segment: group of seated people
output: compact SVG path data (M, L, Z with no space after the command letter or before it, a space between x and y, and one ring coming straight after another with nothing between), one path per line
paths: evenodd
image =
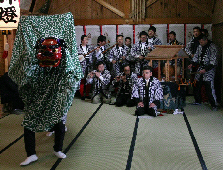
M158 79L152 76L153 68L147 65L149 61L144 60L148 53L154 49L154 45L162 45L160 39L155 36L156 30L155 26L151 26L148 32L142 31L139 36L141 40L131 47L131 38L126 36L124 45L124 35L116 35L116 44L112 47L109 48L106 44L106 37L102 35L98 37L97 42L98 43L96 47L92 47L88 45L88 38L86 35L82 35L81 39L81 43L78 47L78 53L84 76L80 83L80 87L79 91L82 99L91 98L92 103L97 103L102 102L109 104L114 104L117 106L122 106L126 104L128 107L137 106L136 116L144 114L143 108L147 110L152 110L151 113L152 117L157 115L157 110L163 97L163 91L160 83ZM92 90L92 95L90 98L89 94ZM153 66L157 67L155 62Z
M137 74L131 72L129 64L124 65L124 71L112 80L111 79L111 75L109 71L105 69L104 63L100 60L96 65L97 70L94 70L88 74L86 80L87 84L93 84L92 103L96 104L102 102L109 104L111 104L112 95L116 100L114 104L117 106L122 106L126 104L127 107L137 106L135 114L138 115L142 115L146 113L152 116L157 117L157 108L160 106L160 102L163 98L163 90L161 85L158 79L152 76L152 66L143 66L142 77L138 78Z
M150 26L148 33L145 31L140 32L139 37L139 41L132 46L131 45L131 37L125 37L125 45L123 35L116 35L116 44L109 48L106 43L106 37L102 35L99 36L97 40L97 46L91 47L88 43L88 38L85 34L81 36L81 43L78 47L78 53L84 76L80 83L80 87L79 92L83 101L86 98L92 99L92 103L100 103L102 98L104 102L110 104L116 104L116 106L121 106L125 104L128 106L135 106L142 108L153 108L155 111L163 97L163 94L161 86L156 74L158 69L158 62L153 60L152 67L148 67L149 62L145 57L155 48L154 45L162 45L161 40L156 35L156 29L154 26ZM185 51L191 58L190 64L201 63L199 58L205 54L209 54L202 58L207 61L202 63L204 65L209 65L207 72L203 72L204 76L209 73L211 69L215 67L216 62L210 62L210 55L215 55L213 54L207 53L209 44L214 44L207 39L207 29L203 34L198 26L193 29L193 38L186 46ZM177 41L175 32L171 31L169 34L169 43L166 45L182 45L182 42ZM150 83L149 88L151 90L146 90L146 86L147 74L152 74L147 78ZM216 102L215 96L212 95L211 99L212 99L211 103L212 107L216 107L215 100ZM194 47L199 47L206 52L198 53ZM149 106L145 105L145 100L149 100ZM178 60L176 65L181 64L181 60ZM110 100L115 96L115 102ZM175 65L174 60L169 64ZM137 113L142 113L137 108ZM199 41L205 41L204 45ZM92 96L88 95L92 90ZM208 83L207 88L209 87L210 83ZM213 81L212 79L207 81ZM211 92L207 95L211 95ZM212 90L213 86L211 86Z

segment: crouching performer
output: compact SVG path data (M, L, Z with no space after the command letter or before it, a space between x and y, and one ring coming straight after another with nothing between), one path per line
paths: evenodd
M111 100L111 93L109 90L109 85L111 77L110 73L109 71L104 69L104 63L101 61L100 61L96 63L96 66L97 70L94 70L88 74L87 79L86 79L88 84L93 84L93 90L92 103L95 104L102 102L109 104Z
M132 97L136 99L137 103L137 108L135 112L135 115L138 116L146 114L156 117L157 115L157 109L160 105L160 100L164 99L163 98L163 90L161 85L158 79L152 76L152 67L148 66L145 66L143 69L143 77L138 79L137 83L135 84L133 88Z
M116 106L123 106L125 103L127 107L130 107L135 106L135 100L133 99L131 99L132 89L134 84L136 83L137 79L137 74L134 73L130 71L130 67L127 63L125 66L124 64L124 72L117 76L115 80L113 81L114 87L117 87L118 89L117 93L116 102L115 101Z
M55 134L54 154L59 158L66 158L66 155L62 151L63 143L65 132L65 124L67 113L73 101L74 95L79 84L79 82L83 75L77 55L77 50L76 39L73 16L70 12L65 14L46 16L22 16L19 23L13 49L13 53L9 71L9 75L14 82L19 85L19 93L24 103L24 111L25 115L22 124L24 127L24 133L25 149L27 153L27 159L19 165L27 165L35 161L38 159L35 148L35 132L51 131L54 130ZM40 24L43 20L45 21L44 25ZM60 18L60 24L58 21Z

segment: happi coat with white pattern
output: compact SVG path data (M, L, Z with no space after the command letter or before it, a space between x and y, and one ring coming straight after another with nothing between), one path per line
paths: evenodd
M149 88L148 97L149 101L148 105L150 105L152 103L159 101L161 102L163 99L163 89L160 82L157 78L151 76L149 80L149 85L148 83ZM138 78L137 82L134 84L132 92L132 98L135 98L139 100L139 102L144 102L145 94L146 96L146 91L145 91L147 87L146 86L146 82L144 78ZM157 111L157 107L158 106L154 107L154 110Z
M114 64L112 64L111 73L112 76L115 77L119 75L123 66L126 64L128 64L130 59L130 49L129 47L125 45L121 46L121 47L120 49L118 45L117 45L111 49L109 54L109 58L108 56L110 62L112 62L112 60L114 60L117 62ZM124 59L121 57L123 56L127 57Z

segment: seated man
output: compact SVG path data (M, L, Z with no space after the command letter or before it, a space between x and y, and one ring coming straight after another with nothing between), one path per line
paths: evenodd
M101 102L101 98L102 98L104 103L109 104L110 102L110 93L108 89L108 85L110 82L110 80L111 76L109 71L104 69L104 63L101 61L99 61L96 65L97 70L94 70L88 74L87 79L87 83L89 84L93 84L93 90L92 103L96 104Z
M118 76L116 78L114 81L114 86L119 88L118 89L116 100L116 106L124 106L122 105L126 104L128 108L129 107L135 106L135 101L132 99L131 98L132 88L135 83L136 83L137 79L137 75L135 73L131 73L130 71L130 67L129 65L125 65L124 68L124 72L122 73Z
M137 104L137 108L135 112L135 115L138 116L145 114L147 114L156 117L157 115L157 109L160 105L160 100L164 99L163 98L163 90L161 85L158 79L152 76L152 67L148 66L145 66L143 69L143 77L138 79L136 83L133 87L132 96L134 98L136 98Z

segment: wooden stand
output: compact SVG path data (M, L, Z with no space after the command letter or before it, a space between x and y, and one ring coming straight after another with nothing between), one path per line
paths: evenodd
M170 81L169 69L169 65L170 65L169 61L174 59L175 61L175 81L177 81L177 60L178 58L182 58L182 69L183 71L182 76L184 79L184 58L188 58L189 57L184 50L184 46L182 45L154 45L155 49L148 54L147 57L145 57L146 60L150 60L149 65L152 66L152 61L154 60L158 60L158 78L161 82L161 74L160 61L162 60L166 61L165 65L165 69L166 81Z

